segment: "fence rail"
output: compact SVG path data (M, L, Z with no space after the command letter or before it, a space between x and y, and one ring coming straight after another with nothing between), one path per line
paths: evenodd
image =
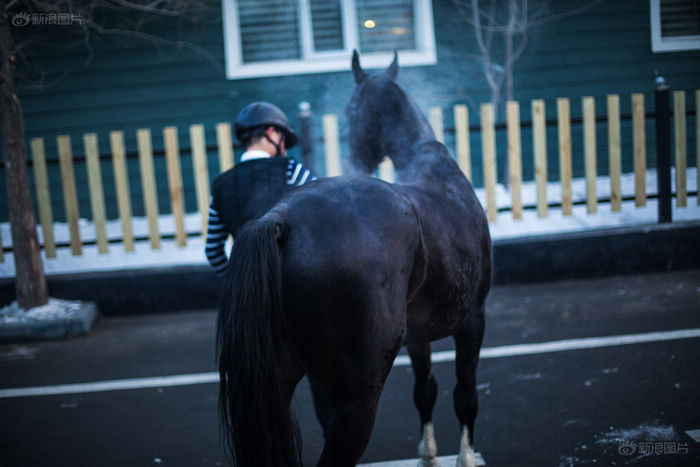
M438 140L445 142L445 133L454 132L454 151L459 168L471 179L474 158L470 139L476 134L481 140L481 154L476 155L482 164L486 210L489 222L496 222L500 210L497 201L497 160L506 161L512 218L522 220L524 205L521 190L523 182L523 154L521 128L531 130L537 217L546 219L550 205L560 205L563 217L572 215L572 208L577 202L572 195L573 157L579 150L583 157L587 213L595 216L599 203L607 200L597 194L597 129L599 124L606 125L611 210L618 213L622 208L623 194L621 189L622 159L620 96L613 94L606 97L606 115L596 115L594 97L584 97L578 103L566 98L556 99L556 119L548 120L544 100L536 99L529 103L531 120L521 122L521 103L507 102L505 124L496 124L492 104L481 104L478 116L470 115L465 105L457 105L453 107L454 128L445 128L442 108L429 108L428 117ZM206 231L210 185L214 172L208 165L207 152L218 152L219 171L225 171L235 165L230 123L223 122L216 125L216 144L207 146L204 124L194 124L189 127L189 147L180 150L177 126L163 128L164 150L154 153L150 128L136 130L136 154L126 153L123 130L109 132L110 154L99 154L98 134L89 132L83 136L82 145L88 180L92 222L95 230L95 240L99 253L107 253L114 239L108 239L103 180L102 164L111 162L121 231L120 241L126 251L134 251L133 207L126 159L137 157L150 245L155 251L161 247L161 238L173 236L159 231L158 182L154 166L154 155L165 157L171 215L174 219L174 237L178 246L186 246L189 235L185 227L185 196L180 154L191 153L193 163L194 195L201 226L197 234L203 235ZM651 117L656 118L657 132L663 125L663 104L653 114L645 113L644 94L631 94L631 110L635 207L645 206L647 201L647 137L644 123ZM74 143L67 134L56 137L61 187L72 255L81 256L84 239L81 235L73 151ZM50 186L57 181L49 179L44 137L30 140L37 204L45 255L48 259L56 257L56 245ZM687 206L688 140L685 91L674 91L672 95L674 165L677 207ZM342 175L341 141L337 116L329 114L322 117L326 173L329 177ZM554 199L548 198L549 155L547 126L556 126L560 195ZM700 155L700 120L697 114L700 90L695 90L695 152ZM505 158L497 158L496 130L506 130ZM582 125L583 148L574 148L572 144L572 125ZM379 177L393 181L393 167L388 160L379 167ZM582 117L571 118L571 105L580 105ZM671 141L656 151L667 151L670 159ZM663 197L663 182L659 178L659 198ZM478 118L478 124L470 124L470 118ZM0 247L0 262L5 260ZM665 98L657 92L656 99Z

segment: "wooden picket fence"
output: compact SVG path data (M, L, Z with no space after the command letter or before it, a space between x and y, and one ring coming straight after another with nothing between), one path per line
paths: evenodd
M97 133L84 134L83 144L96 242L99 253L108 253L107 222ZM152 249L159 249L161 238L158 222L159 213L153 157L151 129L140 129L136 133L143 200L148 226L148 237ZM112 131L109 135L115 188L119 215L122 228L122 242L126 252L134 251L134 235L132 225L132 207L123 131ZM43 235L43 244L46 258L56 258L56 244L44 138L31 139L30 145L33 163L38 211ZM175 224L175 238L177 246L185 246L187 241L185 226L185 199L180 162L180 152L177 128L172 126L163 129L168 184L171 210ZM68 135L57 136L57 147L61 178L61 183L72 254L78 256L82 254L82 242L79 225L80 218L73 163L72 141ZM203 234L206 229L210 188L204 128L200 123L189 127L197 206L201 218ZM225 171L234 166L231 124L219 123L216 128L220 171Z
M523 182L520 109L519 102L511 101L506 106L507 153L512 216L517 220L522 219L521 186ZM567 98L559 98L556 102L561 197L559 201L564 216L571 216L573 207L572 186L573 178L571 124L571 101ZM533 148L538 218L548 217L549 202L547 198L548 155L544 99L531 101L531 122L533 133ZM482 104L479 109L484 187L486 194L486 209L489 222L495 222L498 215L496 199L496 133L493 104ZM610 196L612 212L621 211L623 198L621 187L622 164L620 96L614 94L607 96L607 114ZM584 97L581 101L583 120L583 151L585 164L586 202L588 214L596 214L598 205L598 196L596 191L597 167L596 114L594 97ZM635 93L631 95L635 186L635 206L646 206L647 138L645 132L645 112L644 93ZM684 207L687 203L687 146L686 91L674 91L673 102L677 207ZM455 152L459 166L471 181L472 175L469 114L465 105L455 105L454 110ZM334 115L325 115L323 121L327 176L340 175L338 132L338 118ZM444 143L443 113L441 108L433 107L429 109L429 120L438 140ZM696 154L700 154L700 122L696 108ZM392 180L390 162L380 167L380 177ZM695 90L695 103L700 102L700 90ZM698 171L698 186L700 186L700 171Z
M82 136L96 244L99 253L108 253L107 221L97 133L89 133ZM144 210L148 223L148 237L152 249L160 249L159 217L151 133L150 129L139 129L136 134ZM111 131L109 137L118 211L122 229L121 240L126 251L133 251L135 238L132 226L132 207L123 131ZM163 135L171 211L175 224L175 240L178 246L186 246L185 209L178 131L175 126L163 128ZM47 175L45 138L35 138L30 141L36 190L36 197L46 258L56 257L56 244L49 186L53 181ZM81 256L83 243L79 226L79 215L71 137L63 135L57 137L57 148L61 177L61 184L72 254ZM513 219L522 219L523 205L521 200L522 160L520 109L518 102L508 102L506 114L508 177ZM486 208L489 222L497 220L496 190L496 130L493 105L482 104L479 115ZM533 100L530 104L538 217L548 217L547 180L547 146L545 104L543 100ZM561 195L560 202L563 216L572 215L572 156L570 99L561 98L556 101ZM189 127L190 149L193 160L194 185L202 235L206 232L211 177L208 165L204 125L196 124ZM620 95L607 95L607 122L611 210L620 212L622 204L621 177ZM597 168L596 115L594 98L585 96L581 101L588 214L596 214L598 203L596 188ZM644 94L632 94L632 119L636 206L644 206L646 202L646 161L647 157ZM678 206L685 206L687 201L686 172L687 163L686 92L676 90L673 94L676 183L676 201ZM469 113L466 106L457 104L454 108L455 152L458 164L468 178L472 177ZM341 175L341 149L337 115L327 114L322 119L327 177ZM219 171L229 170L234 162L230 123L218 123L216 128ZM429 109L429 119L438 139L444 143L443 109L434 107ZM379 177L389 180L393 177L391 163L383 163L379 169ZM700 121L696 111L696 141L700 155ZM700 98L700 89L695 94L696 109ZM4 259L0 247L0 262Z

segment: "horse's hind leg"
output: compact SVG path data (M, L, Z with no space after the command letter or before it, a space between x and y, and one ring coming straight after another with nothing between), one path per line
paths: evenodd
M432 413L437 397L437 384L432 371L430 348L430 343L421 343L417 344L409 343L407 345L415 377L414 392L414 403L419 412L421 425L421 440L419 444L419 466L438 466L439 463L436 458L437 451L432 420Z
M359 396L357 400L335 401L329 404L329 420L328 427L325 433L325 445L317 467L348 467L355 466L367 446L374 424L379 396L378 393L376 397Z
M480 349L484 331L484 309L483 305L468 314L462 326L454 336L456 347L456 365L457 384L453 392L455 410L462 430L460 451L457 462L457 467L476 467L476 457L473 449L474 437L474 425L478 410L478 404L476 384L476 373Z
M402 341L400 329L391 330L397 325L387 322L376 326L371 333L360 332L363 336L351 345L342 342L341 349L329 352L328 365L317 373L310 375L315 381L315 397L325 415L325 445L318 464L319 467L354 467L368 444L375 421L376 413L380 397L395 356L398 352ZM390 348L375 343L389 343Z
M325 445L318 464L319 467L354 467L366 448L373 428L380 396L395 355L398 351L398 346L389 360L377 357L354 359L349 355L342 359L345 365L340 365L340 360L331 373L318 379L315 389L317 400L322 402L325 415ZM356 356L360 352L354 352Z

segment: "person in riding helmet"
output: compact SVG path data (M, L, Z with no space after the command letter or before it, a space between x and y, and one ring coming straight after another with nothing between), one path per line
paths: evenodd
M253 102L242 109L238 115L234 124L234 132L237 139L246 149L242 155L239 164L216 177L213 183L205 253L209 262L219 276L224 276L228 260L224 248L227 237L230 233L234 238L242 226L249 221L260 217L280 200L293 187L302 185L315 178L307 168L293 159L286 157L286 150L298 144L298 137L292 129L286 116L277 106L267 102Z

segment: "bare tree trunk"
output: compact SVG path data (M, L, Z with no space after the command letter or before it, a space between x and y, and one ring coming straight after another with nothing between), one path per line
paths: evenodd
M10 24L10 19L3 2L0 6L0 107L1 123L0 127L6 180L13 249L16 272L16 291L18 304L25 310L48 303L48 290L41 260L35 220L31 201L27 171L26 152L22 114L20 104L15 92L12 60L13 40Z

